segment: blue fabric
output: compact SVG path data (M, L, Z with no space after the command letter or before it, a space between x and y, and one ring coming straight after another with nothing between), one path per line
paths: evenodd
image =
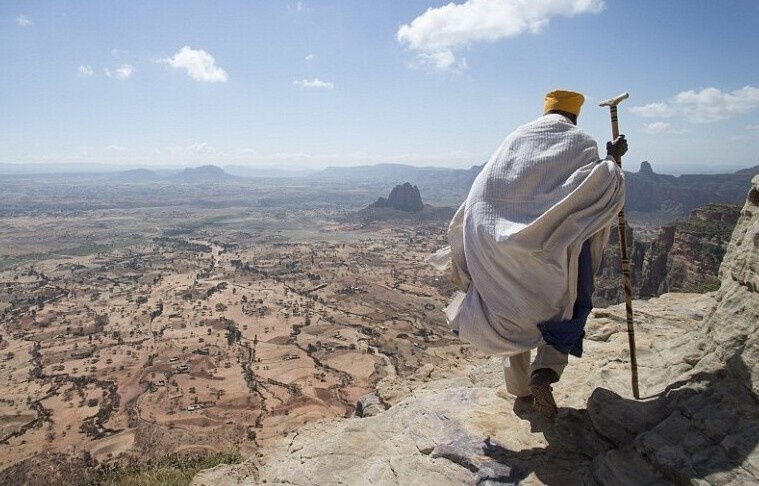
M579 357L582 355L582 342L585 335L584 328L588 317L593 307L592 296L594 288L593 283L592 261L589 241L585 241L582 247L579 259L577 290L577 297L573 309L573 318L564 321L543 323L538 324L544 340L559 351Z

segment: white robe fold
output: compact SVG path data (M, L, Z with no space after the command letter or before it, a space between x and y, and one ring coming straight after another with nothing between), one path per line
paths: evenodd
M513 355L538 346L543 341L537 323L562 321L571 318L577 290L577 270L579 254L584 241L590 239L594 274L598 269L611 222L624 204L624 177L612 157L600 161L595 140L561 115L551 113L521 127L508 136L475 180L467 198L453 218L448 233L453 270L465 292L455 296L446 310L449 325L458 331L461 338L490 354Z

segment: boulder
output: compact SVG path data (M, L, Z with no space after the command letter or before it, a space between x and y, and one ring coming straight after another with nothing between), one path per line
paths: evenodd
M368 417L377 415L385 410L385 407L382 403L377 393L373 392L362 396L357 403L355 413L357 417Z

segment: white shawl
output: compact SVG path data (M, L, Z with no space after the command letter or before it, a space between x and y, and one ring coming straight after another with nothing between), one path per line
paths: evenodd
M602 249L608 237L610 222L624 205L624 181L622 172L611 157L599 161L597 145L593 138L560 115L553 113L521 127L508 136L475 180L467 198L453 218L448 233L453 272L465 293L458 293L446 309L449 326L458 330L461 338L490 354L512 355L534 348L543 341L537 323L560 321L571 318L577 290L577 271L579 254L584 241L590 239L594 274L600 265Z

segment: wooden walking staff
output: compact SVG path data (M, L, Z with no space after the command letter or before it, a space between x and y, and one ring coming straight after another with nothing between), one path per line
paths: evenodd
M630 359L632 379L632 388L634 398L639 399L639 394L635 337L633 320L632 297L632 288L630 268L630 262L628 252L626 236L626 222L623 206L618 215L618 226L624 289L627 318L627 326L630 354ZM610 109L612 129L612 140L616 140L619 136L617 108L617 105L629 97L629 93L623 93L615 97L601 102L600 106L608 106ZM621 156L618 156L616 162L621 170Z

